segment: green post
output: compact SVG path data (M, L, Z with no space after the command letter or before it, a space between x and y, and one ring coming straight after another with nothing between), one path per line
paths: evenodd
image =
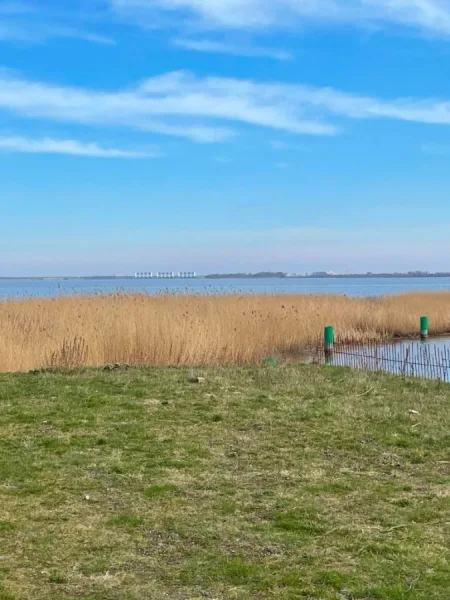
M429 320L427 316L422 316L420 320L420 328L421 338L424 339L428 338L429 332Z
M326 326L324 332L324 338L325 352L330 354L333 350L334 346L334 328L331 326Z

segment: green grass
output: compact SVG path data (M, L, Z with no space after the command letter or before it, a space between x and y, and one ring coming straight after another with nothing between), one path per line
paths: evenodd
M69 374L0 375L0 600L177 600L206 599L444 600L449 595L450 483L450 386L433 382L405 380L391 376L312 366L204 369L205 384L189 384L187 371L171 369L134 370Z

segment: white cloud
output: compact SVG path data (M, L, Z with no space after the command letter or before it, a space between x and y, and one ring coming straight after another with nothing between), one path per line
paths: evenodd
M293 58L292 54L284 50L278 49L251 45L248 46L236 44L232 44L214 40L207 40L205 39L199 40L180 38L172 41L175 46L189 50L206 53L220 53L238 56L268 58L281 61L287 61Z
M171 136L185 138L194 142L208 144L228 141L236 136L235 132L229 128L225 127L196 124L180 123L176 124L158 121L151 121L149 120L145 122L132 124L132 127L145 131L151 132L167 136ZM118 123L120 126L124 123Z
M11 2L0 6L0 41L15 41L30 44L36 44L45 42L50 39L61 38L74 38L98 44L115 44L114 40L107 36L91 31L84 26L82 10L67 12L49 10L48 6L43 3L38 6L25 3Z
M133 87L105 92L89 89L65 87L21 79L5 71L0 77L0 110L24 117L96 126L126 127L171 136L180 136L199 142L215 142L227 140L239 131L237 125L277 130L300 135L332 135L337 133L344 119L388 119L421 123L450 125L450 101L436 99L400 98L387 100L343 92L329 88L316 88L309 86L214 77L198 77L188 72L172 72L150 78Z
M107 45L114 45L115 41L111 38L72 27L57 25L50 26L44 25L37 25L10 23L2 23L0 20L0 41L15 41L30 44L39 44L55 38L67 38L78 39L98 44Z
M95 125L112 125L136 128L168 135L183 136L196 141L208 142L225 140L233 136L233 131L222 123L238 123L287 131L298 134L321 135L332 135L337 131L334 125L322 123L320 119L303 118L302 111L295 101L285 102L283 86L220 78L198 78L187 72L174 72L148 79L135 87L115 92L102 92L79 88L60 87L39 82L32 82L5 75L0 78L0 108L22 116Z
M382 25L397 25L446 35L450 34L450 8L448 0L109 0L112 7L121 14L138 19L142 24L147 17L149 22L164 13L172 15L179 25L181 20L205 28L250 28L261 29L277 27L296 27L301 23L321 24L326 23L357 25L377 24Z
M400 27L441 36L450 36L450 0L104 0L91 6L82 0L74 0L70 9L60 8L51 0L40 0L36 2L27 2L3 2L0 6L0 40L17 40L22 42L35 43L56 37L77 38L99 44L112 44L114 40L91 29L93 23L114 22L118 16L145 28L163 28L190 33L208 30L250 30L265 32L280 28L294 29L321 26ZM282 60L289 59L289 53L281 50L259 47L236 47L222 42L207 40L200 41L189 38L178 40L193 50L230 53L238 55L261 56Z
M75 140L61 140L48 138L34 139L18 136L0 136L0 151L19 153L44 154L62 154L87 157L106 158L141 159L158 157L163 156L157 152L144 152L132 151L114 148L104 148L94 143L85 143Z

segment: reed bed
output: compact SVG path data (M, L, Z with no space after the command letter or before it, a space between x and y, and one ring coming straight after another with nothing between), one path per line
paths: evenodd
M120 294L109 296L79 296L42 299L6 300L0 303L0 372L10 372L46 368L75 368L117 363L135 365L180 366L251 364L272 356L298 355L319 343L324 325L333 324L340 338L353 342L384 340L398 336L409 336L418 334L420 314L430 316L431 334L450 333L450 292L432 293L415 293L377 298L354 298L330 295L248 295L214 296L185 295L152 296L141 294Z

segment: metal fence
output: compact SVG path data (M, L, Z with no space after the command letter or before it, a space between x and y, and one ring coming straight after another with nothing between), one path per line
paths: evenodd
M323 364L367 370L388 372L406 377L414 377L438 380L446 382L450 382L450 347L445 345L429 343L417 343L379 344L334 344L333 351L327 351L322 347L317 350L317 361Z

